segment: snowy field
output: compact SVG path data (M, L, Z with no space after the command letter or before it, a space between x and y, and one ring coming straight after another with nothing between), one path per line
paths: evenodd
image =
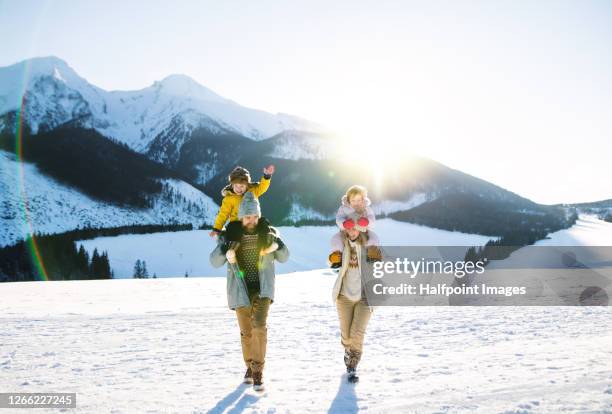
M276 302L272 305L268 321L269 344L265 377L267 391L260 395L240 383L244 368L241 358L239 332L234 313L226 308L224 278L181 278L125 280L11 283L0 285L2 325L0 345L0 390L20 392L77 392L77 412L97 413L192 412L196 413L277 412L326 412L453 413L458 412L491 413L612 413L612 311L608 308L551 307L547 308L479 307L394 307L376 309L367 331L360 383L354 386L346 383L336 313L330 297L334 277L325 270L287 274L278 277Z
M115 273L116 278L132 277L135 262L139 259L146 262L148 271L151 277L155 273L159 277L192 276L225 276L225 269L214 269L209 262L209 254L215 247L216 241L208 236L209 231L195 230L191 231L157 233L142 235L126 235L111 237L103 237L79 242L92 255L94 248L108 252L111 267ZM276 265L277 273L283 273L316 269L327 267L327 258L330 252L330 239L338 228L330 226L306 226L302 227L279 227L281 236L289 247L291 255L287 263ZM375 230L379 236L382 244L389 246L429 246L460 246L483 245L493 237L447 231L388 219L377 220Z
M15 392L77 392L77 412L144 413L332 412L445 413L612 413L612 310L608 307L388 307L375 309L366 335L364 356L360 368L361 382L351 386L345 380L336 310L330 294L335 276L325 269L278 275L276 298L268 319L268 353L264 379L268 389L261 395L241 383L244 368L241 358L239 332L234 313L226 308L225 278L177 278L7 283L0 285L0 320L0 390ZM546 243L580 239L582 243L611 240L612 225L584 216L574 228L555 233Z

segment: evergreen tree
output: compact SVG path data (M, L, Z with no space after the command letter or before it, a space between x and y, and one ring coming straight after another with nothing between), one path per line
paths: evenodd
M478 261L478 256L476 252L476 248L472 246L472 247L469 248L465 255L465 257L464 259L467 264L469 262L474 263Z
M99 277L100 271L100 256L97 249L95 247L92 257L91 261L89 278L91 279L95 279Z
M107 251L104 251L100 259L100 270L101 272L100 277L106 279L110 279L111 277L111 270Z
M80 274L79 277L80 278L88 277L87 276L89 272L89 255L81 243L78 253L77 258L77 267Z
M133 278L142 278L143 272L142 264L140 260L141 259L137 259L134 268Z
M143 260L142 263L142 278L149 278L148 270L147 269L146 265L146 261Z

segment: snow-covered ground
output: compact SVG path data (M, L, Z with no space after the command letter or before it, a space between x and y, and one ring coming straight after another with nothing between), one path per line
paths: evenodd
M234 313L226 307L225 278L219 277L5 283L0 285L0 389L9 392L77 392L77 412L151 413L162 412L227 413L244 412L300 412L479 413L612 413L612 310L608 307L380 307L374 311L366 336L364 357L360 365L361 381L354 386L346 383L336 311L330 295L335 275L325 269L278 275L276 297L268 319L268 352L265 373L266 391L259 395L240 382L244 369L240 351L240 337ZM324 250L332 228L281 229L292 245L296 263ZM612 240L612 225L583 216L573 228L553 234L549 242L566 242L570 234L583 245ZM381 219L378 228L381 235L402 235L396 222ZM427 229L408 227L416 238L401 236L406 243L424 244ZM209 240L201 231L182 234L187 247L198 241L188 236ZM439 237L434 241L458 244L459 235L447 234L447 240ZM203 242L200 260L206 263L210 245ZM180 241L179 233L167 233L165 243ZM161 235L148 235L144 241L158 254L152 241ZM166 251L180 251L183 247L170 244Z
M536 242L534 246L528 246L517 250L504 260L493 260L488 263L486 270L482 275L474 275L471 283L475 286L485 282L488 286L525 287L527 294L520 296L471 296L466 304L513 305L549 305L576 304L583 300L588 292L594 288L603 289L600 299L607 302L612 295L612 246L612 224L590 215L581 215L573 227L549 234L547 238Z
M607 222L599 219L595 215L581 214L575 225L568 229L562 230L549 234L548 238L534 243L538 246L612 246L612 223Z
M103 237L79 242L92 255L94 248L108 252L111 266L117 278L132 277L136 260L145 260L150 276L167 277L184 276L186 272L189 276L225 276L225 270L212 268L209 262L209 253L214 249L216 241L208 236L209 231L191 231L158 233L143 235L125 235L113 237ZM289 262L276 265L277 272L282 273L315 269L325 267L330 248L330 239L338 228L330 226L306 226L302 227L279 227L282 236L291 251ZM462 246L483 245L493 237L446 231L382 218L376 222L375 230L383 244L389 246L402 246L406 245L421 246Z
M234 313L226 308L225 278L183 278L123 280L10 283L0 285L0 389L4 392L77 392L77 412L148 413L324 412L455 413L612 413L612 312L609 307L388 307L375 309L366 335L364 356L360 365L361 381L355 386L346 383L336 312L329 296L335 276L320 270L282 275L277 278L277 293L268 318L268 352L264 377L268 390L260 395L240 383L244 368L240 351L240 337Z

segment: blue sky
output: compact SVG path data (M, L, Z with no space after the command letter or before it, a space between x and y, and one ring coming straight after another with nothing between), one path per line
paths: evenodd
M310 1L306 2L268 1L141 1L0 1L0 67L34 56L55 55L67 61L78 73L92 83L107 90L142 88L172 73L184 73L222 95L244 105L274 112L287 112L322 122L352 137L359 146L382 146L389 154L399 145L542 203L588 201L612 197L612 162L612 23L612 1Z

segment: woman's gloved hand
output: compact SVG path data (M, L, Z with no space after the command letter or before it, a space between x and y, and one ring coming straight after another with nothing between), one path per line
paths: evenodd
M371 246L367 247L367 262L369 263L382 261L382 254L381 249L377 246Z

